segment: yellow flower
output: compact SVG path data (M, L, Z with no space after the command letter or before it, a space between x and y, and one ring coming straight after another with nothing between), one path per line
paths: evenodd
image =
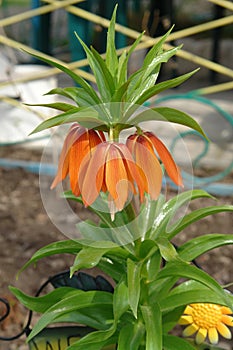
M232 335L230 331L227 326L233 326L233 320L232 311L227 307L215 304L205 303L196 303L188 305L184 311L184 313L179 320L179 324L184 325L189 325L184 329L183 334L185 336L190 336L196 333L195 339L197 344L203 343L208 335L209 340L211 344L218 344L218 333L227 339L231 339Z

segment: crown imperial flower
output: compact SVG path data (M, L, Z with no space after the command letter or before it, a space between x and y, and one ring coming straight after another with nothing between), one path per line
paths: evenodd
M215 304L205 303L197 303L188 305L184 311L184 313L179 320L179 324L184 325L188 325L183 332L183 336L190 336L196 333L195 339L197 344L200 344L206 340L207 334L211 344L218 344L218 332L227 339L231 339L232 336L230 331L227 326L233 326L233 317L229 315L233 312L227 307Z
M143 177L139 172L127 147L125 144L117 142L104 142L96 146L88 163L88 165L81 170L80 187L83 201L85 206L91 205L94 202L101 191L105 192L109 191L109 203L111 202L110 208L111 214L122 210L127 200L130 193L136 194L136 183L142 192L143 184ZM85 173L83 177L81 173Z
M156 151L164 165L167 172L169 176L176 185L182 186L182 180L181 175L179 169L176 164L167 148L160 139L155 136L152 132L145 132L141 133L136 133L129 136L126 143L132 154L134 158L137 165L141 168L145 175L147 179L149 188L145 191L150 194L152 199L157 199L161 189L162 183L162 170L159 162L155 152Z
M80 168L85 158L85 162L89 159L94 148L100 143L105 141L105 135L100 131L90 130L85 128L81 126L77 123L74 123L71 127L65 139L59 160L58 169L56 176L51 186L52 190L58 183L66 178L69 173L70 180L70 185L73 193L77 196L81 194L79 182Z

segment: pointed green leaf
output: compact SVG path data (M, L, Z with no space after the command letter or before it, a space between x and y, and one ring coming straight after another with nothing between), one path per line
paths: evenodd
M72 100L80 107L86 107L94 105L97 105L96 101L84 88L80 87L68 87L64 88L56 88L51 90L47 93L44 95L50 95L57 94L65 97ZM99 100L98 104L101 104L101 101Z
M151 230L152 227L156 217L158 216L162 209L165 203L165 196L161 194L157 200L156 201L152 200L149 198L146 199L146 203L142 203L140 210L140 219L141 217L140 224L141 232L145 233L145 237L149 239Z
M161 265L161 259L162 261L161 255L159 251L156 251L149 259L147 262L146 266L147 274L147 279L148 283L149 283L156 279L156 277L160 269Z
M19 274L24 270L30 265L45 257L46 257L58 254L77 254L82 248L83 247L81 243L77 241L69 240L63 241L55 242L41 248L39 250L35 252L31 258L20 270L18 274Z
M144 32L142 32L139 36L130 47L130 48L128 52L124 51L123 52L119 59L118 76L118 87L125 83L127 79L127 68L129 59L131 55L141 40L141 39L144 34Z
M222 212L233 211L233 206L229 205L226 205L222 206L212 206L198 209L184 216L184 217L178 224L176 223L170 227L169 232L166 236L170 239L172 238L184 229L193 223L207 216Z
M111 93L111 95L114 93L115 89L115 82L113 78L112 72L107 68L106 63L98 52L92 47L91 46L91 51L93 55L96 60L96 62L98 62L100 67L102 71L102 75L103 77L106 81L106 85Z
M164 237L158 237L155 241L159 248L161 256L162 256L165 261L173 261L179 259L179 257L175 248L171 242L167 239Z
M144 324L140 321L140 322L133 324L128 324L122 327L119 334L119 338L117 346L117 350L138 350L143 339L145 332L145 328Z
M81 269L86 268L92 268L96 266L99 262L102 257L109 249L110 248L102 248L104 249L99 248L99 249L91 247L86 247L88 248L83 248L77 255L73 265L70 270L71 271L71 275L75 272Z
M107 38L106 57L106 65L113 77L116 75L118 67L118 59L115 46L115 31L116 13L118 5L116 5L114 9L110 23L107 34Z
M179 256L183 259L187 261L191 261L195 259L199 256L205 253L210 250L226 245L233 245L233 234L209 234L194 238L184 244L178 248L179 254Z
M93 334L90 341L88 336L87 338L82 337L79 341L72 343L66 350L114 350L116 349L117 337L115 336L114 335L103 341L101 341L102 337L102 333L100 333L101 331L100 332L96 332L95 333L94 337ZM91 334L94 333L94 332L91 332Z
M83 309L77 310L79 311L69 312L69 313L56 318L56 323L73 323L82 324L89 327L100 330L104 330L108 329L109 325L109 323L113 322L112 304L108 305L104 304L104 309L102 305L92 305Z
M227 305L229 305L230 301L225 292L219 284L210 276L206 273L195 266L189 264L181 261L177 261L173 262L174 261L167 263L167 264L159 273L157 277L158 279L163 278L174 276L177 276L187 278L193 280L195 280L207 286L208 287L221 297L222 297L222 302Z
M166 299L163 299L160 303L161 308L163 312L170 310L172 310L177 307L180 306L185 306L194 303L214 303L220 304L220 305L224 303L222 297L217 294L213 291L209 289L203 289L201 288L199 289L181 292L174 295L166 296Z
M208 139L200 125L190 116L187 114L179 110L173 108L167 107L158 107L154 108L148 109L137 115L128 120L130 124L136 125L142 122L153 120L168 122L170 122L186 126L198 132L207 139Z
M103 308L105 304L112 305L112 294L107 292L97 291L89 291L85 292L80 290L75 290L75 292L65 297L60 301L56 303L47 310L42 316L36 324L28 337L28 341L30 340L44 328L49 324L56 322L56 319L61 317L61 316L80 309L84 309L92 305L102 305Z
M58 302L59 302L68 296L77 295L77 289L75 289L70 287L66 287L58 288L43 296L37 297L32 297L24 293L18 289L14 287L10 287L11 292L15 295L22 305L23 305L30 310L35 311L33 312L43 313L45 312L51 307Z
M110 330L102 331L97 331L89 332L86 336L81 338L80 340L76 341L65 350L115 350L117 341L117 337L114 334L113 328L108 329Z
M137 318L137 312L140 295L141 271L141 266L143 266L139 263L136 263L130 259L128 259L127 262L127 274L128 282L127 280L128 286L128 298L130 306L133 312L135 318Z
M129 82L128 81L122 85L116 90L111 99L111 102L123 102L125 101L125 97L127 93L127 90ZM123 107L121 104L120 107Z
M151 73L152 75L155 69L158 65L159 64L167 62L171 57L175 55L177 51L182 47L180 46L179 46L163 52L159 54L154 56L154 58L152 55L152 59L147 63L147 56L145 59L142 67L144 70L142 78L143 79L147 78ZM149 51L148 56L150 53Z
M150 49L146 56L144 60L143 65L144 68L151 64L151 63L156 56L163 51L163 45L167 39L173 29L174 26L172 26L162 38Z
M190 344L188 341L181 338L177 336L169 335L164 335L163 339L164 349L165 350L196 350L197 348Z
M93 49L91 51L78 35L77 36L77 32L76 35L85 52L86 52L87 57L90 66L96 79L96 81L100 95L101 95L103 102L109 102L113 93L114 89L114 83L111 75L105 63L99 54Z
M32 134L36 133L49 128L67 123L78 122L83 126L90 128L95 127L99 127L105 123L106 121L100 119L103 118L103 114L101 117L98 112L92 108L82 107L76 107L66 112L58 115L48 119L44 121L35 128L31 133Z
M117 284L114 290L113 301L113 305L114 319L117 324L118 321L125 313L129 308L128 293L128 289L123 280L121 282Z
M150 282L149 287L149 293L151 300L157 300L159 303L160 299L163 299L167 294L168 296L169 291L175 286L179 279L179 277L177 276L165 277L167 278L159 279L157 277L159 275L155 275L157 276Z
M189 190L177 195L164 204L163 206L158 213L154 220L154 222L151 228L150 238L153 239L157 237L161 234L165 235L164 234L164 232L170 232L170 227L168 227L169 222L174 216L179 208L180 208L187 203L198 198L205 198L205 197L209 198L213 198L212 196L205 191L201 190Z
M150 64L144 66L129 77L130 82L128 92L128 101L135 103L139 96L140 96L144 93L150 88L154 85L157 79L161 64L167 62L181 47L176 47L172 49L164 52L154 57L150 63Z
M93 101L97 104L101 103L101 101L94 89L82 78L76 74L71 70L65 66L54 60L51 60L44 57L30 53L30 54L38 59L43 61L49 64L50 65L55 67L62 71L71 77L78 85L82 86L85 91L92 97Z
M146 349L149 350L161 350L163 349L162 338L162 317L160 308L158 303L154 303L150 305L141 305L141 309L143 318L145 323L146 335Z
M108 226L106 227L100 227L90 220L84 220L86 221L81 221L76 225L81 234L81 237L84 239L94 243L95 242L99 242L105 246L106 242L110 242L109 243L114 241L114 239ZM103 219L105 219L103 215Z
M125 266L123 261L121 260L115 258L115 260L112 255L110 258L106 258L101 260L99 263L98 267L104 272L108 275L111 276L114 281L118 282L122 279L122 275L125 274L126 267Z
M67 112L72 110L76 110L76 108L78 108L73 105L61 102L57 102L53 103L39 104L27 104L25 105L32 106L38 106L50 108L56 109L60 111Z
M116 330L118 323L120 317L125 313L129 306L128 305L127 292L127 288L123 282L119 283L114 290L113 301L114 318L114 322L107 331L100 331L94 332L81 339L73 344L73 350L80 349L80 350L91 349L102 349L106 342L104 342L110 340L114 334Z
M158 94L163 91L168 89L173 88L181 84L191 77L192 75L196 73L199 69L197 69L193 71L175 78L156 84L156 85L151 87L144 92L135 102L135 104L141 105L142 104L152 97Z
M125 51L124 49L120 57L119 58L118 69L117 74L117 78L118 82L117 89L120 85L121 86L126 83L127 79L127 67L128 61L126 49Z

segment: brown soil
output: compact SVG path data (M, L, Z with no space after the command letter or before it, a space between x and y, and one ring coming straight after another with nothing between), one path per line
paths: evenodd
M53 224L48 217L43 207L40 195L38 180L38 175L27 172L21 169L10 169L0 168L0 245L1 249L0 260L0 296L10 297L10 293L8 289L8 285L13 285L32 295L35 294L40 285L50 276L63 270L68 269L73 259L69 256L57 256L44 259L37 264L36 268L30 267L23 272L18 280L16 280L16 275L18 271L37 249L51 242L59 240L66 239ZM225 246L227 247L217 249L201 257L198 261L201 266L222 284L226 284L233 281L233 275L232 271L233 261L233 246ZM228 213L221 213L213 216L205 218L182 233L176 243L182 242L189 238L205 233L232 233L232 214ZM0 150L0 157L4 157L16 159L33 160L40 161L40 155L38 152L17 148L1 148ZM15 334L20 328L25 319L25 312L20 305L17 305L11 319L5 326L6 330L0 330L2 334ZM203 199L192 202L190 208L193 209L206 205L215 205L216 202L210 199ZM21 349L19 342L12 342L10 345L0 341L0 350L13 349ZM233 199L229 197L217 198L217 203L232 204ZM228 288L233 292L233 287Z

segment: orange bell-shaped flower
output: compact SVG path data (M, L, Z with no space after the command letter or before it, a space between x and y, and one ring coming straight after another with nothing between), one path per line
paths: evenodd
M81 194L80 190L79 179L80 168L83 163L87 164L87 161L90 159L92 151L98 144L105 141L105 135L100 131L90 130L80 126L77 122L71 126L68 134L65 139L59 160L58 169L56 176L51 186L51 190L61 181L66 178L69 173L70 180L70 185L73 193L77 196Z
M85 206L91 205L96 199L101 191L105 192L108 191L109 193L110 213L113 214L117 211L121 211L130 195L136 193L136 184L140 189L143 185L143 178L139 172L131 155L126 145L122 143L114 142L105 142L97 145L93 152L87 167L84 164L84 168L80 172L80 187L83 201Z
M145 190L151 197L153 200L157 199L160 193L162 184L162 170L159 162L155 152L156 150L164 165L167 172L169 176L176 185L182 186L182 180L180 172L177 166L170 153L162 141L157 138L152 132L145 132L143 133L130 135L127 140L126 144L134 158L135 162L139 167L146 177L147 181L147 187Z

